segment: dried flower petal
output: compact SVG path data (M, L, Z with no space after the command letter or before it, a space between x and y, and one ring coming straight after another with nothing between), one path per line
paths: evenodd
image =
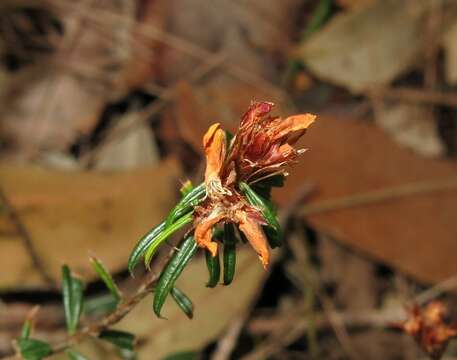
M205 148L206 161L205 182L209 191L209 197L216 193L224 193L221 183L220 176L221 169L225 158L225 132L220 128L220 124L217 123L212 125L204 136L203 140L204 150Z
M197 245L200 247L208 249L212 256L217 256L218 243L212 241L212 227L222 220L225 215L222 211L218 210L213 210L213 213L209 217L205 218L200 222L196 225L194 234Z
M280 122L278 126L275 128L275 132L273 140L275 141L281 139L286 136L293 132L307 129L315 120L316 116L312 114L302 114L298 115L291 116L287 118Z
M266 238L261 228L258 223L251 219L246 213L242 211L238 211L235 215L238 222L239 228L245 235L251 245L257 253L264 268L266 269L269 263L270 256L270 252L268 248L268 243Z

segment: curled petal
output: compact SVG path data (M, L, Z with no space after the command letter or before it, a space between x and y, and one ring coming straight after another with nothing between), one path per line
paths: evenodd
M216 181L220 183L220 179L219 176L225 156L225 132L220 128L220 124L218 123L212 125L204 136L203 140L203 144L205 152L207 165L205 175L205 183L208 184L212 181Z
M270 253L267 240L259 224L254 220L249 218L244 211L237 211L235 215L239 228L244 234L255 251L256 251L263 266L266 269L269 263L270 257Z
M307 113L308 114L303 114L291 116L287 118L282 121L275 127L274 132L274 140L279 140L291 133L297 131L306 129L315 121L316 115L311 114Z
M196 242L199 247L206 248L210 252L213 257L217 255L218 244L212 241L212 227L222 220L224 216L223 212L219 211L213 211L213 213L208 217L197 223L194 234Z
M243 115L240 126L242 127L251 125L256 122L262 117L269 113L274 106L274 103L268 102L252 102L247 112Z

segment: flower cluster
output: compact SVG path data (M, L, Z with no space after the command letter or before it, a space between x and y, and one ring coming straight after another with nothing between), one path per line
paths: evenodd
M203 138L203 142L206 158L205 184L207 197L200 205L195 208L194 219L196 241L199 246L208 249L212 255L216 256L218 249L218 243L212 240L212 231L214 226L221 223L234 223L244 235L257 253L264 267L268 266L270 254L267 240L261 226L267 224L266 219L258 208L252 205L244 195L240 188L241 183L251 184L257 183L276 175L286 176L285 166L296 160L299 155L306 150L301 149L297 150L293 146L315 119L315 115L307 114L291 116L285 119L269 116L274 104L269 102L254 102L243 116L236 134L230 140L218 123L211 126Z

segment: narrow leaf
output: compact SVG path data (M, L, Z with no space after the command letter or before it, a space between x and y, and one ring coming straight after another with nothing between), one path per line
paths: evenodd
M20 338L21 340L25 340L29 338L30 337L31 329L32 325L30 320L28 319L26 319L23 325L21 332Z
M67 355L70 360L88 360L88 358L77 351L72 349L69 349L65 351Z
M165 240L175 232L193 220L193 212L190 212L177 220L176 222L165 228L163 232L160 233L148 247L144 256L144 262L146 267L149 268L150 261L158 248Z
M171 291L171 294L173 298L178 305L187 316L190 319L194 318L193 317L193 311L194 309L193 304L189 297L182 292L182 291L175 287L173 287Z
M198 205L198 203L202 201L206 194L206 188L204 183L202 183L184 196L178 203L171 211L168 216L166 220L166 228L173 224L179 216L180 213L191 211L194 206Z
M48 356L52 353L52 349L50 345L44 341L33 339L19 339L17 342L19 348L22 356L26 360L40 360Z
M163 231L165 228L165 222L162 222L157 226L144 235L138 242L133 250L130 255L128 262L128 269L131 275L133 275L133 271L135 267L143 256L146 250L153 242Z
M103 340L111 343L118 347L118 348L133 351L135 343L135 339L134 335L128 332L117 330L105 330L100 333L98 337Z
M250 204L257 208L262 214L269 227L270 227L278 234L270 239L272 248L277 247L281 245L281 228L274 210L271 203L267 200L263 198L259 195L253 190L244 182L240 182L239 186L245 195Z
M225 224L224 227L224 242L223 240L224 246L223 254L224 274L223 273L224 282L223 280L224 285L229 285L233 280L235 274L236 262L236 242L237 240L235 234L234 228L232 224Z
M193 236L189 236L184 241L179 251L175 253L162 272L155 290L153 305L153 309L156 315L161 318L160 312L164 303L174 284L186 265L196 252L198 247Z
M84 313L90 315L103 315L111 312L115 310L117 306L118 302L111 294L104 294L104 295L93 297L85 300L84 305Z
M23 325L21 332L20 339L27 339L30 337L34 324L36 316L41 306L37 305L36 305L29 311Z
M206 264L208 269L209 277L208 284L207 282L206 286L211 288L215 287L218 283L220 278L220 266L219 255L218 253L213 257L210 252L206 250L205 252Z
M116 300L118 303L121 299L121 293L114 281L111 275L105 268L100 260L94 257L91 257L91 262L94 269L100 277L113 296Z
M63 265L62 270L62 281L63 299L66 323L67 324L67 328L70 334L74 334L77 328L82 311L83 305L83 286L82 281L72 276L70 270L67 265Z
M278 232L272 228L267 226L262 226L262 228L267 238L269 244L271 248L281 247L282 243L282 234Z
M135 267L144 255L147 249L152 245L165 229L166 225L165 221L164 221L148 232L139 240L134 248L131 253L128 262L128 270L133 277L133 271ZM191 210L190 206L189 208L182 208L177 210L174 217L175 221L180 218Z

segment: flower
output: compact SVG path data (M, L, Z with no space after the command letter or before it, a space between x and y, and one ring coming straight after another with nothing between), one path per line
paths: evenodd
M247 183L256 183L275 175L287 175L285 167L296 160L299 155L306 150L301 149L297 150L293 146L315 119L315 115L307 114L291 116L284 119L268 116L275 104L268 102L254 102L242 117L239 127L233 138L228 143L227 134L221 128L219 123L213 124L204 136L203 143L206 159L205 183L206 189L206 198L195 210L194 214L195 238L198 245L208 250L213 256L217 256L218 244L212 240L212 230L214 226L223 223L233 223L245 236L260 258L262 265L266 268L269 263L270 254L266 237L261 226L267 223L258 208L251 205L241 192L238 185L241 181Z
M445 324L445 321L448 311L447 307L440 301L434 301L422 308L415 306L408 311L408 316L406 320L400 327L403 331L413 337L420 347L433 358L440 358L447 346L449 340L457 336L457 326Z

